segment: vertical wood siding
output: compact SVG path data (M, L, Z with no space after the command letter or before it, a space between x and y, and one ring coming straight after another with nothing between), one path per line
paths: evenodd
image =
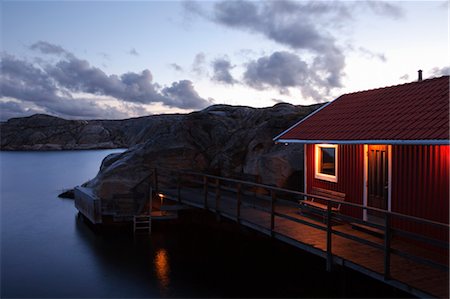
M346 194L346 201L363 205L363 179L364 181L363 167L364 160L363 145L338 145L338 183L330 182L314 178L315 168L315 152L313 144L307 144L307 193L311 192L312 187L317 187L341 192ZM362 219L363 214L361 209L344 206L341 207L342 213Z
M392 147L392 211L449 224L449 182L450 156L449 146L445 145L422 145L418 146L408 145L396 145ZM395 223L399 228L444 240L448 240L448 230L440 230L430 226L407 221L396 221Z
M428 145L392 145L392 186L391 211L449 224L449 214L450 146ZM338 183L333 183L314 178L315 164L315 152L313 144L308 144L307 149L307 193L311 192L312 186L346 193L346 201L363 205L364 163L364 145L339 145L338 152ZM439 239L449 241L448 230L437 229L431 226L408 221L399 221L398 219L393 221L394 227ZM342 213L362 219L362 209L342 207Z

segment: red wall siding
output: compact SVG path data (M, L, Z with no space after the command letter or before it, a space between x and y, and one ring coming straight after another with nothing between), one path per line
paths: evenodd
M450 151L450 146L426 145L392 145L392 178L391 211L449 224L449 211ZM312 186L346 193L346 201L363 205L364 155L364 145L339 145L338 162L338 183L314 179L315 155L314 145L307 145L307 193L311 192ZM449 237L448 230L436 228L432 226L409 221L402 221L394 218L393 223L397 228L448 241ZM342 213L362 219L362 210L343 206Z
M338 181L337 183L320 180L314 178L315 156L314 144L307 144L307 193L310 193L312 187L317 187L341 192L346 194L346 201L363 205L363 184L364 176L363 171L364 167L363 145L339 145L338 150ZM362 218L362 210L346 206L341 206L341 212L354 217Z
M392 211L449 224L449 183L450 155L449 146L427 145L416 146L408 145L397 145L392 147L392 198L391 209ZM415 232L444 240L448 240L448 230L439 230L433 227L408 221L396 221L395 223L399 228Z

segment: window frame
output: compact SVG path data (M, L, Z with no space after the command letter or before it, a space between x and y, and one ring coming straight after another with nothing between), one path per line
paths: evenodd
M338 183L338 145L336 144L315 144L315 178L318 179L326 181ZM335 175L332 175L319 172L322 154L321 156L321 149L323 148L333 148L335 151Z

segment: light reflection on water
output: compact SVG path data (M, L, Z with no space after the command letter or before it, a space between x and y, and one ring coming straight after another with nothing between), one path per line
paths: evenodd
M154 267L157 278L162 292L166 293L169 288L170 280L170 267L169 256L167 250L160 248L155 252L154 263Z

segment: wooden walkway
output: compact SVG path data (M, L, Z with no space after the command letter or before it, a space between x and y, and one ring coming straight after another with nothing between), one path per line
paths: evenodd
M314 217L309 214L302 214L298 203L284 200L271 200L264 196L257 195L250 192L235 192L231 189L223 186L218 188L218 180L211 186L208 181L203 187L182 183L179 179L176 185L162 184L158 191L166 200L175 201L189 206L207 210L220 216L224 217L306 251L327 259L327 268L331 269L334 264L348 267L419 297L428 297L449 298L448 250L447 246L447 254L442 256L432 252L413 245L398 238L383 238L358 230L353 229L352 225L340 219L340 215L333 215L333 221L323 223L323 217ZM388 255L385 248L387 240L389 240ZM418 256L422 257L426 262L413 258ZM443 263L442 267L435 266Z

